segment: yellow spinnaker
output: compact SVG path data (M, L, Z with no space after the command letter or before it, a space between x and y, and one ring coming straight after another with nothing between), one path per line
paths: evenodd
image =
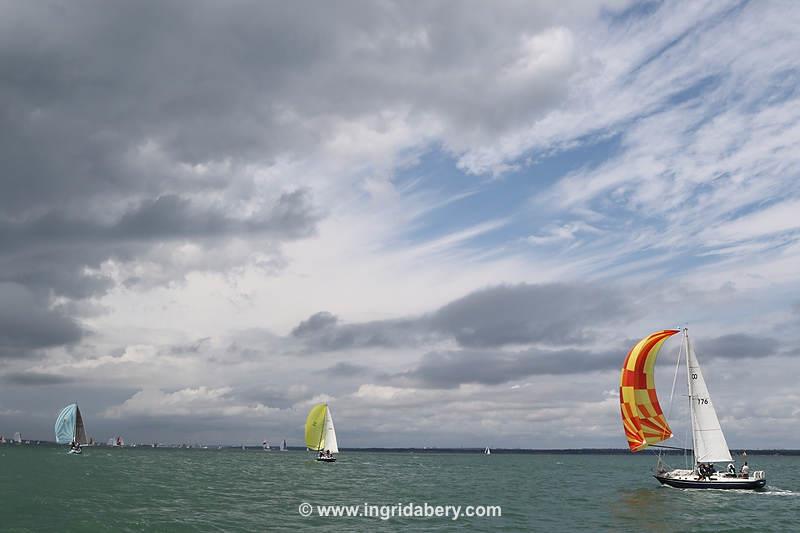
M626 357L621 373L620 386L620 401L623 426L631 451L638 451L671 437L672 433L660 407L655 390L654 367L657 355L666 339L680 331L678 330L663 330L647 336L634 346Z
M308 415L305 427L305 435L306 447L311 450L323 450L325 445L324 438L324 434L325 428L324 423L327 411L327 404L321 403L313 406Z

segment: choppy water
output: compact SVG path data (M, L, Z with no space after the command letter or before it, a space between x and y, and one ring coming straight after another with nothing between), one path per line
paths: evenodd
M659 486L650 475L655 459L644 455L557 455L373 453L344 452L336 464L316 463L306 452L89 448L80 456L69 456L59 447L0 445L0 531L222 531L342 530L349 531L418 529L449 532L463 528L473 531L800 531L800 457L750 456L751 465L768 473L768 488L765 492L729 491L684 491ZM362 504L501 505L501 518L389 518L302 518L297 509L300 503L322 504Z

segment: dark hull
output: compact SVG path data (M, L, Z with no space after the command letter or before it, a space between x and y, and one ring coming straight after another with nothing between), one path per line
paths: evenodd
M318 458L315 460L322 462L335 462L336 460L336 458Z
M677 488L706 489L728 489L751 490L763 488L766 483L766 479L751 480L745 479L735 481L731 481L697 480L687 480L667 478L656 475L654 477L661 483Z

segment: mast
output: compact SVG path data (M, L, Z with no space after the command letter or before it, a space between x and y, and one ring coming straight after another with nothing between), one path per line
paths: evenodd
M689 345L688 328L683 328L685 346L687 357L686 356L687 379L687 392L690 410L690 420L692 428L692 460L693 470L696 468L695 459L696 442L694 429L696 424L695 422L694 405L694 400L692 395L691 378L691 372L688 355L689 353Z

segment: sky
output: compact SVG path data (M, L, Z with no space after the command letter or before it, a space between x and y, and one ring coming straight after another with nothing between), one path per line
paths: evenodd
M89 433L99 441L121 433L129 442L278 443L301 445L305 413L315 402L330 402L341 446L476 446L540 448L625 447L618 400L620 366L636 341L656 330L688 326L729 445L736 448L800 448L800 156L800 6L793 2L469 1L224 2L31 2L0 1L0 434L50 440L60 407L78 401ZM667 342L656 370L659 394L680 446L686 441L686 390L678 388L668 408L678 343Z

